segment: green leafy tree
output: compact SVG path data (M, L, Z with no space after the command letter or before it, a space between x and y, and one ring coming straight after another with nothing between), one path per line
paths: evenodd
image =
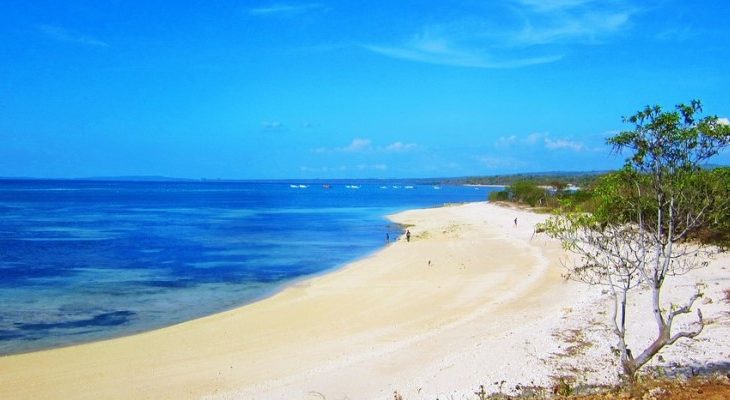
M695 235L695 239L700 241L709 242L720 246L726 249L730 248L730 219L723 208L715 206L711 209L705 225ZM730 167L718 168L709 171L704 171L707 176L706 184L713 186L709 191L713 197L714 204L722 204L725 200L730 198Z
M539 187L536 183L526 180L517 180L509 188L510 197L515 201L527 204L532 207L539 206L544 206L547 196L545 189Z
M508 201L510 200L509 196L509 192L506 190L503 190L499 191L494 191L489 193L489 198L488 196L489 201L495 201L493 202L500 201Z
M729 202L723 180L702 169L700 165L730 144L730 128L714 116L698 119L701 108L699 100L687 105L678 105L675 111L665 112L659 106L648 107L624 121L634 125L633 130L622 132L608 140L615 152L629 152L625 167L620 171L601 178L593 193L594 212L590 213L566 212L552 217L540 229L561 240L565 248L579 256L574 264L568 266L567 277L593 285L608 287L614 299L611 309L613 330L616 335L624 377L632 383L637 371L663 348L683 338L694 338L703 331L704 321L700 309L693 327L676 332L672 330L676 316L690 313L694 303L702 294L699 288L683 305L663 304L662 289L666 280L707 264L707 257L718 249L691 239L707 224L727 225ZM628 346L627 320L629 316L626 305L629 297L638 287L651 290L653 315L658 329L657 335L648 347L635 354Z

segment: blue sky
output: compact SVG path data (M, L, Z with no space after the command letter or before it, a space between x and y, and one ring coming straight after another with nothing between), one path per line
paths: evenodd
M629 127L621 120L649 103L667 107L699 97L708 114L730 117L730 7L725 1L535 0L473 1L160 1L3 1L0 7L0 176L71 177L119 175L158 175L199 178L364 178L460 176L542 171L603 170L621 166L623 157L610 154L604 138ZM727 151L714 161L730 164Z

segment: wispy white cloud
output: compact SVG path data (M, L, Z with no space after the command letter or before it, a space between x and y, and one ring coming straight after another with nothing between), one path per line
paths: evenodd
M357 169L361 171L371 170L380 171L384 171L388 169L388 166L385 164L359 164L358 166L357 164Z
M364 48L378 54L398 59L442 65L481 68L515 68L555 62L563 58L566 45L583 44L594 44L620 33L628 27L635 12L620 0L609 1L579 0L513 0L512 6L505 6L499 18L486 15L466 15L459 19L426 26L417 33L398 43L392 44L365 44Z
M36 26L36 29L48 38L54 40L62 42L78 44L93 47L109 47L108 43L92 37L72 32L64 28L50 25L41 24Z
M451 66L495 69L502 68L513 68L553 62L559 60L561 56L553 56L507 59L494 59L488 54L478 49L458 48L443 39L437 40L420 37L415 37L408 42L399 46L388 46L364 45L363 47L373 52L396 59ZM433 45L438 43L438 47Z
M498 147L509 147L516 143L518 141L518 137L515 135L511 135L509 136L504 136L500 137L495 141L495 145Z
M535 132L523 137L522 136L514 135L505 136L499 137L495 142L496 147L510 147L517 144L522 145L535 145L548 135L544 133Z
M475 157L478 162L483 166L489 169L515 169L527 166L526 162L517 158L501 156L489 155L483 155Z
M565 139L559 139L553 140L549 138L544 138L544 144L547 149L554 150L558 150L563 149L576 151L577 152L585 150L585 147L582 143Z
M389 165L380 163L378 164L366 164L362 163L355 165L324 166L319 167L301 166L300 165L299 170L303 172L314 173L328 173L335 172L358 171L387 171Z
M331 167L317 167L301 166L299 167L300 171L305 172L319 173L328 172L340 172L347 171L349 167L342 165L341 166Z
M355 138L347 146L330 148L322 147L314 149L314 152L319 153L336 153L334 152L351 153L378 152L383 153L401 153L413 150L419 147L414 143L405 143L398 141L392 143L384 146L374 146L370 139L359 138Z
M415 143L403 143L399 141L398 141L384 147L383 150L387 152L404 152L412 150L418 147Z
M566 18L556 23L545 25L526 25L518 32L511 35L510 39L515 45L535 46L569 42L595 42L611 33L618 32L628 23L630 17L628 13L617 13L613 14L594 14L584 15L577 18Z
M522 143L530 145L533 145L537 143L543 138L547 136L547 134L543 133L532 133L528 135L522 141Z
M360 152L368 150L371 148L371 140L367 139L355 138L349 145L342 148L339 150L346 152Z
M319 153L323 153L344 152L348 153L363 152L368 151L372 149L372 142L370 139L355 138L347 145L342 147L338 147L332 148L322 147L314 149L314 152Z
M559 43L595 43L602 39L619 33L630 26L630 20L637 11L620 0L607 1L585 0L516 0L522 7L524 22L521 28L508 34L506 38L516 45L531 46L549 45Z
M597 1L595 0L517 0L518 3L525 6L531 7L537 10L545 12L552 11L574 8L588 5Z
M584 151L588 149L582 142L580 142L565 138L553 138L547 133L542 133L536 132L525 136L511 135L498 138L495 142L495 147L502 148L509 148L517 145L522 146L527 146L531 147L538 146L543 147L549 150L563 150Z
M285 125L283 123L276 121L265 121L261 123L262 130L271 132L272 131L282 131L286 129Z
M279 3L266 6L249 9L249 14L257 16L271 16L288 17L302 14L315 11L326 11L327 7L319 3L295 4L289 4Z

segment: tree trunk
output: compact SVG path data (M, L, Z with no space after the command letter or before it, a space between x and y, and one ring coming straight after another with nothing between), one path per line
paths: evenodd
M633 385L636 381L636 375L639 367L636 364L631 354L630 350L627 349L627 357L622 357L622 366L624 374L624 379L629 385Z

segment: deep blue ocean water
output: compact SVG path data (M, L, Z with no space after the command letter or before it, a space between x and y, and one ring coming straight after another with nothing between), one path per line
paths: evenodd
M169 325L239 306L271 294L292 281L336 268L385 246L386 232L394 239L402 230L386 221L385 215L406 209L437 206L447 203L485 200L490 189L459 186L410 185L400 182L334 184L328 190L318 183L244 182L106 182L84 181L0 180L0 354L9 354L114 337Z

